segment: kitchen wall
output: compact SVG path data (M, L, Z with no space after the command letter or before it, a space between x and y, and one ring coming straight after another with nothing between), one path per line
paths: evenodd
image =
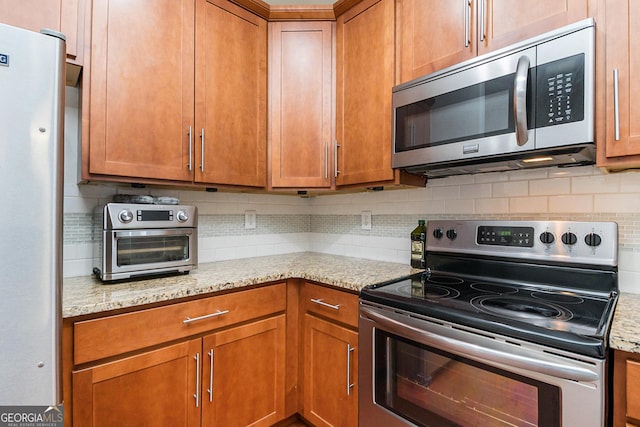
M419 219L457 218L464 219L544 219L598 221L614 221L618 223L620 239L619 254L620 286L623 291L640 293L640 172L630 172L606 175L593 166L561 169L555 168L453 177L430 181L425 188L311 197L233 193L213 193L152 188L134 189L124 185L86 184L77 185L78 169L78 89L67 88L65 152L66 157L65 180L64 277L90 274L99 236L96 232L96 209L117 193L167 195L179 198L182 203L198 205L199 211L199 255L202 262L295 252L312 251L379 260L409 263L409 234ZM244 213L247 209L257 212L256 229L244 229ZM372 225L370 230L361 229L361 211L371 211Z

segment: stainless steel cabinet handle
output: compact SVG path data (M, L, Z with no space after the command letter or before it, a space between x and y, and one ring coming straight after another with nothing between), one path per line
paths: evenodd
M465 28L464 26L465 34L464 33L465 40L465 47L469 47L471 41L470 38L471 16L471 0L467 0L467 4L465 8Z
M486 27L485 22L486 16L486 0L479 0L480 12L480 41L482 42L485 40L486 36Z
M218 310L217 312L197 317L193 318L187 317L184 321L183 319L183 324L186 324L210 318L215 317L229 313L229 310L223 310L225 311Z
M341 146L336 139L334 142L335 147L334 150L334 177L338 177L338 176L340 172L338 168L338 150Z
M200 168L201 172L204 172L205 160L204 156L205 154L205 130L203 127L201 130L201 161Z
M189 158L188 169L190 172L193 168L193 147L192 130L192 126L189 126L188 134L189 138Z
M516 141L518 146L521 146L527 143L528 139L527 116L527 94L528 72L530 62L528 57L523 54L518 60L514 82L514 117L516 125Z
M614 96L614 136L616 141L620 141L620 125L619 102L619 72L618 68L613 70Z
M347 388L346 386L347 392L347 396L350 396L350 392L351 390L355 385L355 384L351 382L351 353L355 351L355 348L350 346L350 344L347 344L347 376L346 380Z
M321 299L311 299L312 302L320 305L326 307L336 310L338 310L340 309L340 305L333 305L325 302Z
M329 145L328 142L325 141L324 146L325 150L324 163L324 178L327 179L328 179L328 149Z
M209 349L211 350L207 353L209 355L210 361L210 368L209 383L209 387L207 391L209 395L209 402L212 402L213 398L213 380L214 354L213 349Z
M194 399L195 397L196 407L199 407L199 403L200 403L199 399L200 395L199 396L200 384L200 353L196 353L195 357L194 357L196 365L196 390L194 396L193 394Z

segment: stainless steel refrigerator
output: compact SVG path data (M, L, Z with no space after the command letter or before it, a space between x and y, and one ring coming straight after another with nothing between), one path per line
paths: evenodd
M61 402L61 367L60 358L62 261L63 141L65 73L65 41L61 34L45 30L39 33L0 24L0 335L0 405L53 405Z

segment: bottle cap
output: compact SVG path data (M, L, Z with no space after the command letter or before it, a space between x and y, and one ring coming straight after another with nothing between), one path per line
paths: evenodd
M420 220L418 221L419 225L423 225L425 224L425 220Z

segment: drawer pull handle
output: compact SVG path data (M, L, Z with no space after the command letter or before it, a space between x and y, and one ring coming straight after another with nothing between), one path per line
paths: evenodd
M215 317L229 313L229 310L226 310L222 311L218 310L217 312L197 317L193 318L187 317L184 321L183 319L183 324L186 324L210 318Z
M333 305L325 302L321 299L311 299L311 302L318 304L322 306L330 308L335 310L339 310L340 309L340 305Z

